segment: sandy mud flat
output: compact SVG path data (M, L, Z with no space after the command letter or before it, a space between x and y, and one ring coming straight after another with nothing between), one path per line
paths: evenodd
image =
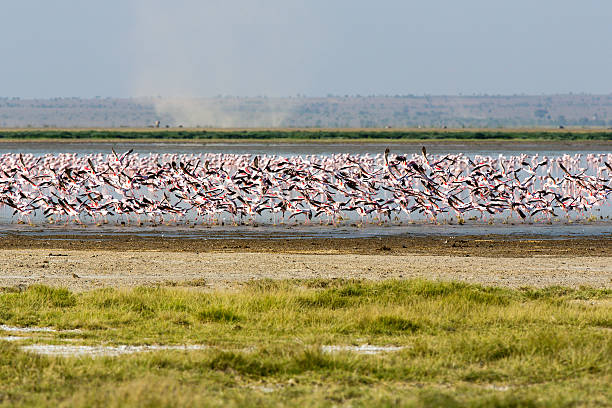
M545 239L534 237L509 238L501 236L447 237L414 237L398 236L378 238L337 239L224 239L214 240L100 236L36 236L10 235L0 238L0 286L24 288L32 284L60 286L79 291L103 287L127 287L161 284L212 288L231 287L253 279L305 279L312 278L403 279L419 277L433 279L454 280L510 287L532 286L539 287L558 285L612 288L612 237L597 237L562 239Z

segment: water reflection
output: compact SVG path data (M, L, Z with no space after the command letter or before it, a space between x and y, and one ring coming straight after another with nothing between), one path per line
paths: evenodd
M109 154L112 148L119 152L134 149L134 152L142 154L154 153L187 154L213 153L228 154L273 154L286 156L301 155L327 155L344 153L359 154L372 154L381 153L389 146L393 153L402 154L419 153L423 144L431 154L453 154L462 153L468 156L481 155L506 155L535 154L553 156L559 156L565 154L612 153L612 142L559 142L555 141L545 142L525 142L521 141L505 142L451 142L429 141L404 143L392 142L388 143L370 142L361 143L357 142L293 142L289 143L267 142L239 142L233 143L217 142L91 142L27 141L29 142L0 142L0 153L29 153L37 156L46 154L69 153L87 154L96 153Z
M612 222L556 222L548 224L512 223L468 223L463 225L453 224L436 224L415 222L413 223L377 225L373 224L361 226L355 223L336 226L313 224L308 225L300 224L266 225L261 224L233 225L191 225L187 224L137 225L122 224L84 225L69 224L57 225L32 226L24 224L11 224L2 226L0 236L15 234L38 236L42 235L51 237L56 236L61 239L64 235L80 235L95 236L101 239L126 235L136 235L144 237L161 237L195 239L254 239L258 238L279 239L328 238L364 238L402 235L418 237L488 235L521 236L537 236L550 239L593 236L612 236Z

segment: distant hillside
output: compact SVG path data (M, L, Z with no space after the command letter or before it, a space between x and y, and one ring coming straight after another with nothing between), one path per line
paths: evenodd
M282 127L361 128L450 127L454 128L469 127L612 127L612 95L569 95L529 96L332 96L320 98L289 97L285 98L245 97L226 97L191 99L143 98L120 99L116 98L81 99L77 98L33 99L0 98L0 127L136 127L151 126L159 119L161 126L212 127Z

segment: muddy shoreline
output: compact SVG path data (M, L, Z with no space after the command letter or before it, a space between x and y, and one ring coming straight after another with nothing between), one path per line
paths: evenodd
M137 235L89 234L73 235L69 234L35 235L8 234L0 237L0 249L55 249L111 251L139 251L252 253L356 254L369 255L414 255L503 257L566 256L612 257L612 236L562 237L483 235L452 237L454 236L437 236L419 237L402 235L358 238L321 238L277 239L273 235L254 238L209 238L145 237Z

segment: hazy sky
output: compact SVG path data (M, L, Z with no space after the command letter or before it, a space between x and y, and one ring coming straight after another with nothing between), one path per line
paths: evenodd
M3 0L0 21L0 96L41 97L70 96L212 96L216 95L269 96L348 94L467 94L562 93L571 92L612 93L612 3L608 0L418 0L305 0L301 1L285 0L114 0L98 1L68 0Z

